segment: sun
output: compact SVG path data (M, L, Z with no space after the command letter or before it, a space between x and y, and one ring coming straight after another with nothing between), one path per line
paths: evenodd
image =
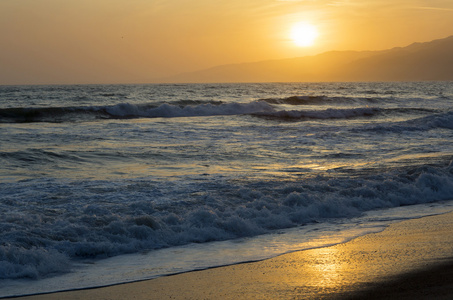
M311 24L305 22L301 22L294 25L291 30L291 37L294 43L299 46L304 47L308 47L314 45L315 41L319 34L317 28Z

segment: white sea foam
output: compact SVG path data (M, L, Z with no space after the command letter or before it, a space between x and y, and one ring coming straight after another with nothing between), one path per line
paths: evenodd
M107 182L81 182L63 183L56 180L33 180L18 184L2 184L3 197L2 212L2 241L7 245L0 248L0 264L2 278L39 278L52 273L69 271L69 259L100 258L193 243L203 243L216 240L226 240L268 233L272 231L330 219L358 217L361 213L371 210L453 199L453 165L446 168L427 167L420 169L414 169L397 174L392 173L350 179L344 178L327 178L305 179L302 183L273 181L242 184L216 177L187 185L187 179L182 178L176 182L158 184L144 180L134 180ZM56 192L71 196L71 201L67 203L66 198L49 200ZM33 223L33 235L29 234L27 228ZM192 194L188 200L182 195Z
M245 262L256 261L295 251L328 246L345 242L362 235L381 231L389 224L407 219L450 212L453 208L453 201L435 204L407 206L386 210L379 210L370 212L361 217L350 219L341 219L330 222L311 224L305 226L283 230L253 237L218 242L191 244L158 250L147 253L120 255L107 259L95 261L91 263L81 262L74 265L71 273L66 273L58 277L50 277L38 281L26 280L0 280L5 285L0 290L0 297L16 296L105 286L154 278L167 275Z
M206 104L179 106L166 103L154 108L141 107L136 105L125 103L105 108L106 112L113 116L122 117L164 117L168 118L173 117L211 116L220 115L230 115L249 114L264 111L273 111L273 107L263 101L255 101L248 103L225 103L217 105L214 105L210 103Z

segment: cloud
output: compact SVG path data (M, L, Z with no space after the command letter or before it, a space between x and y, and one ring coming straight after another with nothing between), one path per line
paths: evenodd
M349 2L349 0L336 1L332 0L275 0L278 2L317 2L319 4L324 4L332 2Z
M294 3L298 2L303 3L303 2L308 3L314 3L319 5L336 6L346 6L357 5L361 3L353 0L275 0L278 2L294 2Z
M453 8L437 7L421 6L417 6L419 7L412 7L413 9L426 10L430 10L447 11L453 11Z

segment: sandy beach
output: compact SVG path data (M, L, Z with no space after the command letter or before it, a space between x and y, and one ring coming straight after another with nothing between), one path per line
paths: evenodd
M247 263L169 276L146 281L101 288L25 297L19 298L32 300L49 299L363 299L451 299L453 294L453 213L404 221L390 226L382 232L363 236L346 243L328 247L290 253L259 262Z

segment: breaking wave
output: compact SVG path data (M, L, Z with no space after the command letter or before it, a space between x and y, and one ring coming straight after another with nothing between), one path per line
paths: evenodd
M150 118L156 118L161 117L165 118L178 117L210 116L221 115L228 115L249 114L264 111L270 111L274 109L267 103L263 101L256 101L248 103L233 103L211 102L200 104L200 101L191 101L178 101L177 104L171 104L165 103L158 106L154 105L138 105L125 103L109 106L66 107L38 108L12 108L0 109L0 123L13 123L50 122L55 123L68 122L87 121L99 119Z
M361 98L317 96L293 96L280 98L270 98L247 102L226 102L218 100L178 100L162 103L151 102L143 104L123 103L112 105L90 106L46 107L21 107L0 109L0 123L22 123L45 122L55 123L72 122L82 122L107 119L161 118L210 116L225 115L250 115L279 119L337 119L379 115L383 113L388 114L414 114L435 113L429 109L415 108L376 108L372 104L377 105L386 100L375 98ZM310 105L319 107L315 110L282 110L282 105L289 105L297 107L301 107ZM346 108L325 108L326 105L346 104Z
M442 113L434 114L427 116L404 121L396 122L382 123L378 125L373 125L365 127L365 130L374 131L389 131L393 132L412 131L425 131L438 128L449 129L453 129L453 112L446 112Z
M326 177L306 178L302 181L230 181L223 178L197 182L171 182L161 183L147 180L64 182L53 180L39 179L23 182L19 185L0 184L3 196L0 230L0 279L29 278L39 278L53 273L70 271L72 260L84 258L100 258L192 243L201 243L264 234L272 231L330 219L359 216L365 211L453 199L453 163L448 166L423 166L359 177L330 178ZM26 228L33 227L33 235Z
M257 116L279 119L344 119L357 117L372 116L382 112L382 109L376 108L365 108L343 109L330 109L332 108L324 110L306 111L294 110L288 111L264 112L258 112L253 115Z
M271 98L263 99L261 100L271 104L278 104L295 105L293 106L302 105L315 105L336 104L340 104L344 103L349 104L368 104L377 102L379 100L372 98L362 98L340 97L330 97L321 95L319 96L293 96L281 98Z

